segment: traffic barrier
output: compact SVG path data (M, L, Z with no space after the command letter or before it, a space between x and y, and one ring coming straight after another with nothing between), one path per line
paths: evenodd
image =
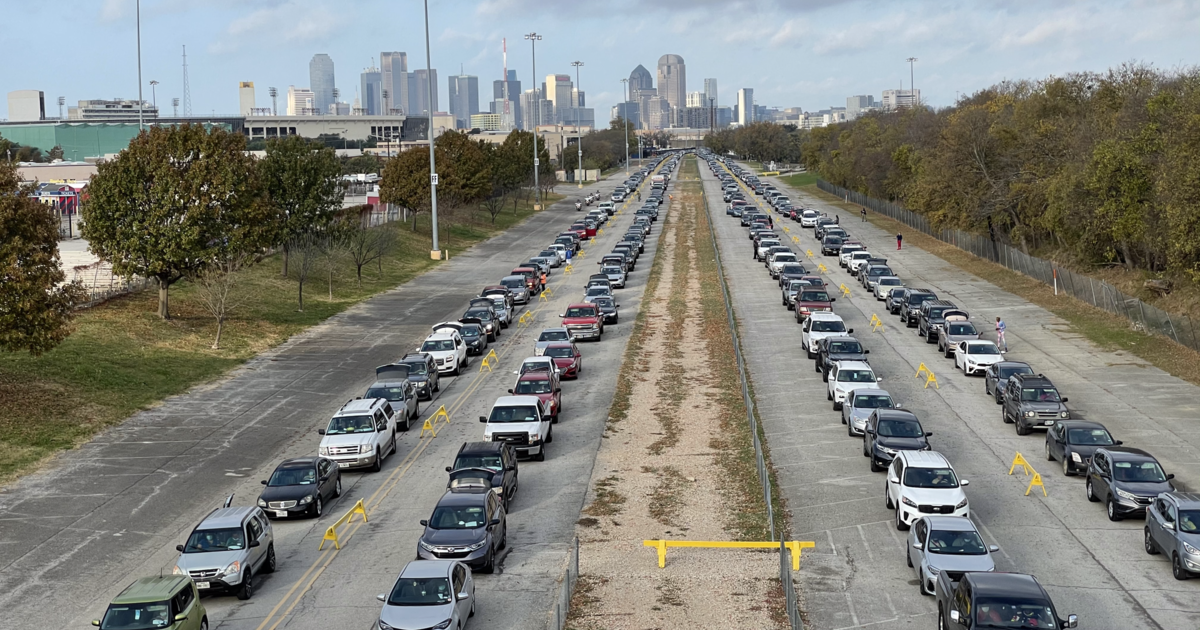
M792 237L791 237L794 243L798 243L799 242L799 238L798 237L793 235Z
M493 361L498 362L498 356L493 348L482 359L480 365L479 372L482 372L485 367L491 372L493 371Z
M922 361L915 376L919 378L923 371L926 375L926 380L924 386L926 390L931 383L935 386L935 389L940 389L940 387L933 371L928 369Z
M533 311L527 310L519 317L518 321L519 325L527 325L534 320L535 316Z
M444 405L439 408L437 412L425 420L419 435L419 439L424 437L427 432L431 437L436 438L436 427L438 418L444 418L446 425L451 421L448 413Z
M877 315L873 313L871 320L872 332L884 332L884 325L881 319L879 319Z
M597 231L597 235L603 235L604 231L603 228L599 228Z
M843 283L840 284L840 288L842 291L843 297L848 297L852 294L851 293L848 287Z
M572 275L573 271L573 267L571 264L567 264L564 268L564 275Z
M337 532L337 528L345 524L349 524L355 514L361 514L364 522L368 522L367 512L363 501L361 498L348 512L327 528L319 546L318 550L321 551L325 542L330 540L334 545L335 549L340 550L340 541Z
M577 254L577 257L581 258L585 257L585 251L581 249Z
M651 547L657 550L659 568L665 568L667 549L671 547L702 548L731 548L735 549L780 548L781 543L777 541L757 542L738 541L734 542L718 541L650 540L643 540L644 547ZM810 541L784 541L781 546L790 550L792 557L792 570L798 572L802 549L815 548L815 543Z
M819 271L823 273L827 273L828 269L825 267L823 263L819 263L818 266Z
M539 293L539 302L548 302L548 296L553 294L550 294L548 288Z
M1020 452L1016 452L1014 459L1010 468L1009 475L1012 475L1018 467L1022 468L1025 475L1032 475L1032 478L1023 496L1028 496L1035 486L1040 487L1044 496L1048 496L1047 492L1040 474L1036 472L1033 468Z
M806 251L808 257L812 258L814 255L811 249Z
M788 226L783 226L783 230L788 233L790 233L790 230Z

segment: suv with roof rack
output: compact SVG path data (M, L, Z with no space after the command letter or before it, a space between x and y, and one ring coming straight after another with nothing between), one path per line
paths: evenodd
M206 609L199 601L198 593L191 579L179 575L141 578L131 584L111 601L102 619L93 620L92 625L104 630L124 630L135 627L150 627L159 630L206 630L208 626Z
M1070 413L1064 404L1069 399L1060 396L1054 384L1042 374L1015 374L1010 376L1004 387L1002 418L1005 423L1015 423L1017 435L1027 435L1035 428L1044 430L1053 425L1057 420L1070 418Z
M180 553L172 573L191 577L199 593L233 591L241 601L248 599L253 595L253 575L275 572L276 566L272 524L260 508L252 506L230 507L232 494L223 507L213 510L193 529L186 543L175 547Z
M450 475L449 486L457 476L464 476L466 470L486 471L490 472L492 489L500 495L506 510L519 487L517 456L511 445L504 442L481 442L467 442L461 445L453 464L445 469Z
M916 317L921 305L926 301L938 299L936 293L931 290L923 288L910 288L904 290L893 313L898 314L901 322L910 328L916 326Z
M318 433L323 436L318 451L319 456L331 459L342 469L359 468L368 468L373 472L380 472L384 458L397 451L393 408L387 400L382 398L362 399L351 399L335 413L325 429L319 429Z

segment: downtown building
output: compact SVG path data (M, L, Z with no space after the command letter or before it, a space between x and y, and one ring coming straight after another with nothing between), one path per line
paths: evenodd
M479 104L478 77L471 75L457 75L449 77L448 84L449 114L455 118L455 124L458 129L472 129L471 117L480 113Z

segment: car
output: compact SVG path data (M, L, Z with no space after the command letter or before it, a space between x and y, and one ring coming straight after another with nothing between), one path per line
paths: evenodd
M318 455L333 460L341 469L368 468L373 472L380 472L384 458L397 451L395 420L393 408L387 400L380 398L363 399L357 398L349 401L333 414L326 428L316 431L323 436L318 448Z
M769 272L772 278L777 278L781 272L782 268L787 264L794 264L798 262L796 254L790 251L782 251L773 255L770 259L768 264Z
M493 405L488 416L480 416L480 422L485 424L484 440L510 443L519 455L527 455L538 461L545 461L545 446L552 442L552 417L547 406L537 396L523 395L512 395L498 398Z
M821 214L813 210L806 210L801 213L800 223L802 227L811 228L815 227L817 221L821 216Z
M781 300L783 305L789 310L794 310L795 306L795 301L798 294L812 285L798 279L795 279L788 282L781 292Z
M600 273L589 276L585 285L585 291L595 286L600 286L610 290L612 290L612 282L608 275L603 273Z
M502 299L506 304L510 311L514 305L514 296L512 291L506 286L497 284L498 285L488 285L481 291L479 297L483 297L492 298L494 301ZM559 247L563 247L560 243Z
M506 547L506 513L503 500L492 488L490 471L482 470L455 477L445 493L435 506L430 518L419 523L425 528L418 542L418 560L453 559L485 573L494 573L495 559L499 552Z
M325 504L342 495L342 488L340 468L331 460L321 457L303 457L285 460L278 465L269 477L260 483L265 486L256 503L269 518L284 519L299 516L318 518L323 514Z
M877 383L883 379L876 376L870 365L862 361L841 361L833 364L829 372L827 380L827 399L832 401L833 410L840 411L844 401L849 392L862 388L878 389Z
M1027 363L1015 361L1002 361L988 367L984 375L984 381L985 393L991 395L997 404L1002 404L1005 385L1009 377L1018 374L1034 374L1033 370Z
M922 288L910 288L905 289L899 300L894 313L899 315L901 321L905 326L910 328L916 326L916 315L922 305L925 301L938 299L935 293L931 290Z
M109 604L102 618L92 621L92 625L104 630L127 630L133 628L147 628L157 630L207 630L209 623L205 607L199 600L199 593L192 579L184 575L145 577L136 580L120 592Z
M586 289L583 301L590 304L596 297L612 297L612 290L611 285L592 285Z
M807 286L801 289L794 299L794 310L797 323L802 324L812 315L827 312L832 312L832 303L837 299L829 295L824 287Z
M467 619L475 614L475 588L471 571L465 564L452 560L416 560L406 564L389 592L377 595L383 606L375 626L380 630L408 630L422 628L448 628L460 630L466 625Z
M853 254L868 254L865 256L860 256L860 258L866 258L870 257L869 252L866 252L865 246L860 243L844 243L839 253L839 266L846 268Z
M868 362L866 356L870 351L864 348L856 338L849 336L829 336L820 340L815 361L815 371L821 372L823 381L827 381L829 372L835 362L842 361L855 361Z
M538 253L537 258L546 259L550 264L551 268L556 268L562 265L562 258L559 257L558 252L553 249L547 248Z
M468 355L482 355L487 351L489 344L487 335L481 323L467 321L462 323L460 333L467 348Z
M483 327L489 342L495 342L501 333L501 325L495 311L494 305L489 298L480 298L481 303L487 301L486 305L479 305L468 308L459 319L459 323L471 321L478 323ZM432 352L428 350L421 350L427 352ZM461 337L461 330L458 331Z
M815 312L805 319L802 327L801 340L802 345L805 349L809 359L816 359L819 341L825 337L852 334L853 328L848 329L841 317L831 312Z
M862 278L862 283L865 289L869 291L873 291L876 280L881 277L894 275L892 269L885 264L870 264L860 268L859 276Z
M931 515L918 518L912 525L907 541L906 560L909 567L913 568L917 578L919 591L923 595L933 595L940 572L946 572L951 579L960 578L966 572L995 572L995 563L991 554L1000 551L998 546L985 544L974 523L968 518L952 516Z
M821 254L827 256L831 255L835 256L839 254L843 241L842 236L830 234L824 236L821 241Z
M572 340L586 338L593 339L598 341L602 339L604 326L602 317L599 309L596 305L587 303L575 303L568 306L560 316L563 328L567 328Z
M953 311L947 311L943 313L944 321L940 332L937 336L938 350L947 358L952 358L960 342L965 341L977 340L981 337L978 329L969 321L964 313L960 314Z
M541 356L527 357L521 364L517 370L512 372L519 377L530 372L536 372L549 373L557 376L560 372L555 363L553 358L548 356Z
M1175 487L1170 483L1174 475L1165 473L1156 459L1146 451L1135 448L1115 445L1097 448L1092 456L1085 473L1085 491L1089 502L1105 502L1107 515L1110 521L1119 521L1128 516L1143 516L1146 509L1161 493L1174 491Z
M777 275L779 288L784 288L790 280L798 279L808 274L807 269L798 261L793 263L786 263L781 266Z
M397 431L406 431L411 427L411 422L419 417L419 405L417 389L416 385L406 377L408 373L407 367L401 372L392 372L386 369L391 366L381 366L383 373L377 368L375 382L370 385L363 396L364 399L386 399L391 405L394 413L401 417L395 421Z
M961 369L964 374L969 376L985 372L988 367L1003 360L1003 355L994 342L986 340L970 340L958 342L953 353L955 361L955 369Z
M967 316L966 312L961 310L952 302L945 300L928 300L922 304L917 314L917 335L926 338L926 343L934 343L944 321L944 314L948 312L956 312L963 316Z
M523 266L528 266L537 270L540 274L544 274L548 276L552 275L552 270L557 259L557 255L539 255L530 258Z
M852 390L847 396L841 410L841 422L847 426L847 434L851 437L863 435L869 417L878 409L891 409L899 407L899 403L893 399L890 393L884 390L875 388L860 388Z
M621 266L601 266L601 272L604 273L612 282L614 288L624 288L626 284L626 274Z
M436 361L431 354L420 352L406 354L395 363L389 366L382 366L376 369L376 378L378 382L382 377L380 370L384 367L390 368L388 378L393 381L398 375L398 370L403 370L408 380L412 382L419 399L432 400L434 393L440 391L440 373L437 368Z
M616 303L614 298L608 297L598 297L591 301L599 308L605 324L615 324L619 323L619 304Z
M557 423L562 410L561 390L558 372L532 371L520 375L513 387L507 392L514 395L531 395L539 397L549 411L552 423Z
M907 410L883 407L872 411L867 417L862 429L862 455L869 458L870 470L875 473L886 469L899 451L916 451L929 450L930 446L927 439L933 433L925 431L916 415ZM876 390L865 389L860 391L870 394Z
M885 502L886 508L895 510L895 525L898 530L907 530L913 521L925 514L936 514L969 517L969 502L963 489L970 483L967 479L959 480L947 458L939 452L927 450L897 450L887 472Z
M186 542L175 547L179 554L172 574L191 577L200 595L222 592L234 592L240 601L252 598L254 586L253 575L274 572L277 566L272 525L263 510L255 506L231 507L232 494L223 507L213 510L191 531Z
M1014 424L1018 435L1028 435L1034 428L1045 429L1059 420L1070 419L1071 415L1065 404L1069 399L1061 396L1052 382L1042 374L1014 374L1007 379L1002 407L1002 421Z
M935 587L939 630L967 630L971 628L1077 628L1078 617L1072 613L1064 619L1059 617L1050 596L1032 575L1012 573L986 572L963 572L956 581L948 570L938 574Z
M1172 573L1176 580L1184 580L1200 575L1200 494L1172 491L1160 494L1146 511L1146 521L1144 529L1145 551L1151 555L1166 553L1171 561Z
M883 291L885 295L883 300L885 309L890 313L895 314L898 310L906 287L900 286L901 287L887 288ZM877 281L876 290L880 289Z
M543 356L553 358L556 367L563 378L578 378L583 368L582 361L582 355L577 345L573 342L554 342L546 347Z
M485 296L493 303L491 305L497 322L501 329L509 327L512 321L512 314L513 308L509 299L504 296L498 295ZM499 335L499 329L495 332Z
M765 261L768 251L771 247L780 246L781 242L778 238L772 237L770 238L762 238L757 241L757 248L755 254L755 261Z
M866 265L873 264L887 264L887 258L878 257L868 252L860 251L852 253L847 265L847 269L851 275L857 277L859 273Z
M1045 453L1048 461L1061 461L1064 476L1070 476L1078 472L1083 473L1087 468L1091 457L1098 448L1105 446L1119 446L1124 442L1115 440L1102 423L1079 420L1058 420L1047 432L1045 442Z
M553 342L570 341L570 332L565 328L560 327L558 328L548 328L541 331L535 343L535 356L541 356L546 346Z
M500 279L500 284L509 290L513 295L513 300L515 304L526 304L530 301L531 289L525 276L517 275L510 275Z

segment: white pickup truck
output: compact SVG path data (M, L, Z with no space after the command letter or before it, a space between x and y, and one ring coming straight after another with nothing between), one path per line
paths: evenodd
M529 455L536 461L545 461L545 445L552 442L552 416L539 397L527 395L501 396L494 403L489 416L479 416L480 423L485 423L484 440L494 442L505 442L511 445L519 455Z

